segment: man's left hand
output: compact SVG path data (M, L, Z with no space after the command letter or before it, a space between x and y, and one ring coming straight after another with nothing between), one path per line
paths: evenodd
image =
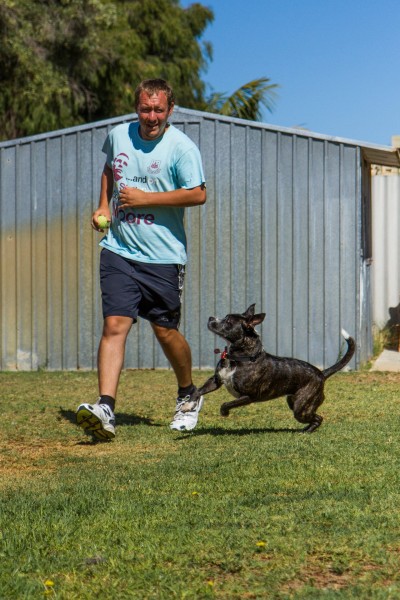
M119 192L120 206L122 209L130 207L137 207L146 205L146 192L134 187L125 187Z

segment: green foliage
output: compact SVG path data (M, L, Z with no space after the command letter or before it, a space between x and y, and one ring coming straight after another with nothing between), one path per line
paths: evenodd
M0 596L4 599L53 597L62 600L136 600L273 598L279 600L342 599L395 599L400 597L399 511L400 491L397 461L400 457L398 394L400 374L376 373L340 373L327 382L325 403L320 409L326 420L313 435L301 435L284 399L237 409L225 420L218 415L219 404L229 398L224 389L208 396L197 427L191 434L172 433L167 426L173 412L176 383L171 371L128 371L122 373L117 411L117 436L114 442L95 445L74 425L74 411L78 403L93 396L96 388L96 373L0 373L2 413L0 496ZM197 385L207 378L206 372L195 372Z
M133 91L139 81L146 77L163 77L168 79L175 89L178 102L187 107L199 108L203 106L204 84L200 78L200 72L205 69L211 54L210 46L198 41L204 29L213 18L213 11L196 3L186 9L180 7L178 0L158 0L157 4L150 0L18 0L3 0L0 21L0 139L7 139L133 112Z
M213 11L197 2L183 9L177 0L44 0L3 0L0 15L0 139L10 139L108 118L134 112L134 90L138 82L144 78L163 77L173 85L178 105L253 120L261 119L261 105L272 111L277 86L264 77L246 84L230 96L216 92L208 97L201 77L212 58L212 46L201 39L204 31L213 18Z
M0 103L0 129L2 138L30 134L83 122L91 114L99 101L92 89L96 85L98 71L102 66L105 52L102 48L101 32L114 20L112 6L104 4L99 0L41 1L22 0L18 3L12 0L4 0L2 8L0 30L0 82L1 86Z
M208 102L208 110L224 115L245 119L254 120L261 120L261 105L264 105L271 113L275 105L277 84L271 84L269 78L264 77L245 84L230 96L222 93L216 93L211 96Z

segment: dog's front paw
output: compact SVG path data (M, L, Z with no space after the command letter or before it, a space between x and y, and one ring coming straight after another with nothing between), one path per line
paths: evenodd
M221 416L225 417L229 416L229 408L225 405L227 404L222 404L220 408L220 412Z

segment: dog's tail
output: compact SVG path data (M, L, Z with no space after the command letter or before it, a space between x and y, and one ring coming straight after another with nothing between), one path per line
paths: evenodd
M347 343L347 350L343 357L336 363L330 367L323 371L323 374L326 379L335 373L339 371L350 361L354 354L356 346L354 340L343 328L341 332Z

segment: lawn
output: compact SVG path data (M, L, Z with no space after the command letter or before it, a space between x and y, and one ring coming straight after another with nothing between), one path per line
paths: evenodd
M117 408L117 438L111 443L94 443L75 425L74 414L78 403L95 399L97 374L80 372L0 373L2 414L0 464L0 600L51 598L67 600L115 599L119 600L220 599L400 599L400 408L399 404L400 374L363 372L338 374L327 381L322 426L312 435L298 434L302 426L296 422L282 399L238 409L225 419L219 416L219 405L230 398L224 389L207 396L197 429L187 434L172 432L167 427L174 411L175 381L171 371L123 371ZM209 374L195 371L195 382L201 384Z

